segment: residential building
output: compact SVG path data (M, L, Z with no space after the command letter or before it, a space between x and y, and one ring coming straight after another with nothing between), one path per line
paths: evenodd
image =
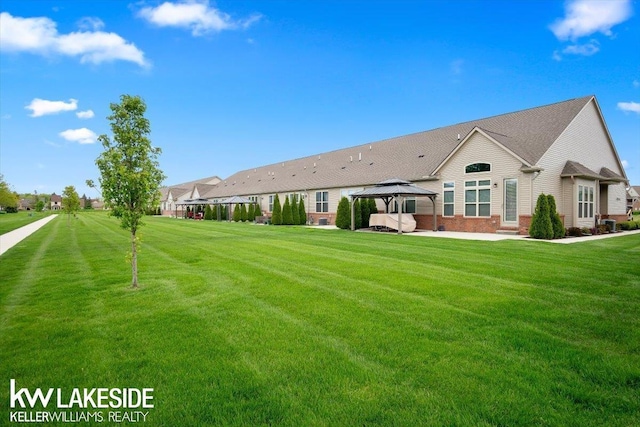
M626 216L626 175L595 96L587 96L549 105L457 124L436 129L243 170L217 182L202 180L163 189L163 212L173 212L177 201L199 197L213 201L233 196L249 197L258 202L263 213L270 215L274 196L278 194L282 202L286 196L297 194L305 200L309 221L334 223L338 203L341 197L391 178L398 178L439 194L434 204L425 199L406 199L402 211L412 213L420 229L430 229L435 214L438 224L448 230L476 232L516 231L526 235L539 194L552 194L565 227L592 227L601 219L625 220ZM378 202L379 211L384 209L384 203Z

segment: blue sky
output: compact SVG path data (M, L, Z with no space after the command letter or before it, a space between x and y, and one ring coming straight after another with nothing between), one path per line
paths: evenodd
M146 101L153 143L164 151L159 161L170 185L214 175L224 178L240 170L592 94L596 95L631 184L640 185L640 9L637 1L616 0L522 1L221 1L90 1L3 0L0 6L0 171L17 192L60 193L68 184L92 197L98 194L85 186L85 180L99 178L94 161L103 149L96 139L99 134L109 134L109 105L123 94L139 95Z

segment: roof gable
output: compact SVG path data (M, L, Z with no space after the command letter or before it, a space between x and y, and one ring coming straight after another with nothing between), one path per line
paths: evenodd
M432 174L436 175L445 164L471 139L473 135L477 133L482 135L489 140L520 161L526 166L533 166L524 159L512 151L507 147L508 143L509 137L493 132L482 129L478 127L474 127L460 142L456 148L436 167Z

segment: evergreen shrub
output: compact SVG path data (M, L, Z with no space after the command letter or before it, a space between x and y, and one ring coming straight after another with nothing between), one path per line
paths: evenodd
M342 197L338 205L335 223L336 226L341 229L349 229L351 224L350 211L350 203L346 197Z
M534 238L539 239L552 239L554 235L554 231L549 208L548 198L544 194L540 194L537 200L535 211L533 215L529 229L529 235Z

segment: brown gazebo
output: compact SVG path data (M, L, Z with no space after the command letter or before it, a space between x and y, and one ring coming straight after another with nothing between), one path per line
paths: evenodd
M370 188L365 189L350 195L352 200L351 207L351 229L355 230L355 222L354 201L360 198L381 198L385 203L385 212L389 214L389 205L391 201L396 200L398 207L398 234L402 234L402 207L406 196L427 197L433 202L433 231L437 231L437 219L435 201L438 193L418 187L410 182L399 179L390 179L381 182Z

